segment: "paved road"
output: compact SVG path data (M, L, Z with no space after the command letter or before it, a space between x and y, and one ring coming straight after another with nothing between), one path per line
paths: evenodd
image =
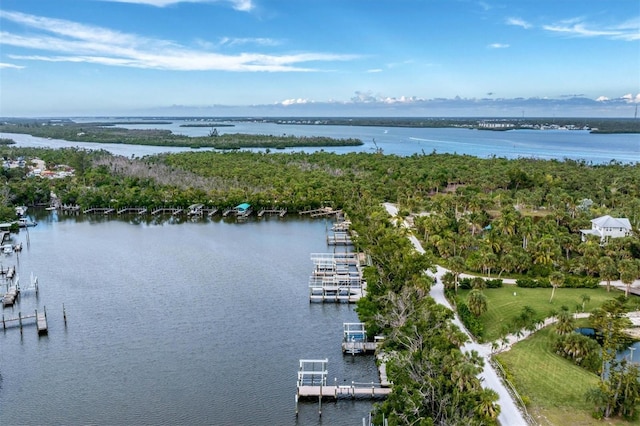
M523 426L528 424L513 398L495 370L489 361L491 354L491 350L489 345L476 343L455 314L453 322L462 330L466 333L470 341L461 348L465 353L474 350L484 359L485 363L484 369L480 376L484 387L492 389L498 393L501 411L498 418L499 424L507 426ZM438 265L436 275L437 281L431 288L430 295L439 303L453 310L451 306L444 295L444 286L440 277L447 271ZM393 204L385 203L384 206L389 214L394 218L397 214L397 209ZM409 236L410 239L417 251L424 253L424 250L418 240L415 236ZM404 222L402 226L408 226ZM434 276L430 272L429 275Z

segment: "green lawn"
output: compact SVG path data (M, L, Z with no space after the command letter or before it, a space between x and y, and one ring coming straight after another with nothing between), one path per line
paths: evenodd
M584 395L589 388L597 386L598 376L577 366L554 353L552 347L555 336L555 326L550 326L538 331L532 336L514 345L512 349L495 356L497 360L504 366L508 376L524 400L528 401L528 409L533 418L541 425L630 425L622 420L597 421L591 417L591 407L585 400Z
M608 294L605 288L589 289L581 288L577 289L569 288L557 288L552 303L548 302L551 296L551 289L541 288L520 288L513 285L506 285L502 288L482 290L488 299L487 311L480 317L485 327L483 340L488 342L500 339L503 325L507 325L511 330L514 319L519 316L524 306L529 306L536 311L536 316L542 319L548 317L552 310L559 311L563 305L568 307L571 312L576 312L576 306L582 304L582 294L588 294L591 300L585 304L585 311L588 312L599 306L606 300L619 296L621 292L613 290ZM459 290L459 294L465 301L469 290Z

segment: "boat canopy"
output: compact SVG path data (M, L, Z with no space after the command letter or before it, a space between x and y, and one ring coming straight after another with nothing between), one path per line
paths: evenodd
M241 212L244 211L248 210L250 208L250 204L246 203L243 203L235 207L236 210Z

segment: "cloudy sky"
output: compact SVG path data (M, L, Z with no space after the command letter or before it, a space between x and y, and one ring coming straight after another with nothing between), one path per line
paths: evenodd
M2 0L0 4L0 116L183 115L261 115L478 116L633 116L635 105L640 102L640 6L637 0L138 0Z

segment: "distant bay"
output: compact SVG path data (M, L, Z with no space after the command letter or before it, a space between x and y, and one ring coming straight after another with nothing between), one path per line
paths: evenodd
M496 156L510 159L521 158L553 159L561 161L568 159L601 165L608 162L634 163L640 161L640 134L593 134L583 130L533 130L485 131L457 128L419 128L313 125L280 124L261 122L226 122L214 123L209 127L180 127L185 124L193 124L193 121L175 120L168 124L157 123L122 125L118 126L134 129L163 129L190 136L205 136L215 127L219 134L232 133L308 136L323 136L335 138L357 138L363 141L364 145L352 147L308 148L283 149L276 152L314 152L320 150L339 153L358 152L374 152L381 149L384 154L406 156L435 153L463 154L486 158ZM0 138L10 138L16 141L18 146L56 147L75 146L91 149L104 149L118 155L133 156L142 156L165 152L183 152L189 148L156 147L118 144L103 144L72 142L31 137L27 135L0 133Z

